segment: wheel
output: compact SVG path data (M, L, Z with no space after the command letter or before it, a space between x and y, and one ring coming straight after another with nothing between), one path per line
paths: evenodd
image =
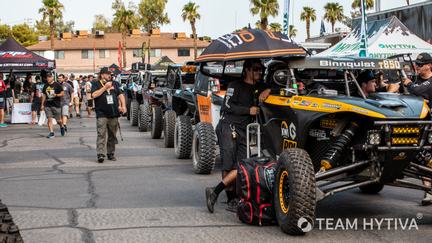
M159 106L155 106L153 107L152 108L151 129L151 137L154 139L158 139L161 137L163 126L163 121L162 108Z
M164 122L163 127L164 141L165 147L170 148L172 148L174 145L174 137L176 117L176 112L173 110L167 110L164 115Z
M175 125L174 140L174 147L176 158L181 159L186 159L190 158L191 154L192 145L193 131L191 123L191 118L187 116L183 115L177 117Z
M135 100L134 99L131 103L130 108L130 124L133 126L137 126L138 124L138 115L139 103Z
M313 164L308 154L304 149L293 148L282 152L279 158L279 164L276 175L274 190L274 206L278 223L283 232L292 235L303 235L313 229L313 225L315 220L316 194L316 185Z
M380 192L383 189L384 185L384 184L377 182L378 183L368 184L370 185L360 186L359 188L362 193L369 194L376 194Z
M193 168L195 173L200 174L210 174L214 168L215 164L216 154L216 136L213 127L210 123L201 122L195 125L195 130L193 134L192 145L192 152Z
M127 120L130 120L130 111L131 103L130 99L127 99L127 103L126 101L127 107L127 111L129 112L126 112Z
M140 132L145 132L149 130L150 126L150 115L151 109L150 111L150 107L147 103L145 104L141 104L139 108L138 124L138 128Z

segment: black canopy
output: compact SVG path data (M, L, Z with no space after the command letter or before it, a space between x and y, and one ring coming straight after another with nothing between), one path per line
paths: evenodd
M162 56L161 59L151 66L151 69L154 70L167 70L169 65L175 63L167 56Z
M292 40L288 37L279 32L272 32L268 30L265 31L260 29L247 29L235 33L227 34L213 41L196 60L198 62L225 61L238 60L256 58L269 58L291 56L306 56L306 52Z
M9 37L0 47L0 72L9 72L11 69L15 71L39 71L43 69L55 69L55 61L47 59L38 55L27 49L21 45L13 38Z

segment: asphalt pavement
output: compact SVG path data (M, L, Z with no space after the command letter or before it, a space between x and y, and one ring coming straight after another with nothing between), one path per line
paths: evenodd
M6 128L0 128L0 199L9 207L14 221L19 228L25 242L49 243L69 242L234 242L430 242L432 234L432 206L426 207L418 206L423 192L386 186L379 195L363 195L356 189L338 194L319 203L317 209L317 223L312 231L301 237L286 236L277 226L258 227L242 224L234 214L225 210L225 194L221 195L214 214L210 214L205 206L204 187L217 184L221 174L219 165L211 175L198 175L193 173L191 160L177 160L172 149L163 147L163 140L152 140L149 133L139 133L137 127L131 127L125 118L121 118L121 128L124 139L117 147L117 162L107 161L101 165L96 162L95 142L96 138L95 118L73 118L69 126L69 132L62 138L58 130L54 139L46 139L47 128L27 125L11 125Z

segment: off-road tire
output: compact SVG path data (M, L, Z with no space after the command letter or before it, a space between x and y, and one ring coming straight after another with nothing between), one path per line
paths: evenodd
M200 174L210 174L215 167L216 157L216 136L213 127L210 123L202 122L195 125L195 129L193 134L192 145L192 154L193 168L195 173Z
M279 158L279 163L275 179L274 192L274 202L276 217L279 225L283 232L292 235L303 235L307 232L313 229L313 225L315 220L316 198L316 185L313 164L308 154L304 149L293 148L282 152Z
M384 187L384 184L377 182L378 183L368 184L370 185L360 186L359 188L362 193L369 194L376 194L380 192Z
M161 107L159 106L153 106L152 108L151 127L151 138L154 139L160 139L162 133L163 127L163 112Z
M174 147L176 158L181 159L186 159L190 158L191 154L192 146L193 131L191 123L191 118L187 116L183 115L176 117L176 119L174 137Z
M176 112L173 110L167 110L164 115L164 122L163 131L164 141L165 147L170 148L172 148L174 145L174 137L176 117Z
M130 124L133 126L137 126L138 124L138 117L139 103L135 100L134 99L131 103L130 108Z
M130 111L131 103L130 99L127 98L127 102L126 100L127 105L127 109L126 116L128 121L130 121Z
M145 104L141 104L139 108L138 124L138 128L140 132L146 132L149 130L150 126L150 115L151 109L150 111L150 107L147 103Z

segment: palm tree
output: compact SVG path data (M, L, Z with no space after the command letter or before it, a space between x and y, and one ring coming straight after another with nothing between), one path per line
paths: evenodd
M297 29L293 26L295 25L289 25L288 34L290 38L292 38L296 37L297 33Z
M407 5L410 5L410 1L408 0L406 0Z
M194 59L198 58L197 57L197 40L196 27L195 25L197 20L201 18L200 14L198 12L199 6L192 2L189 2L183 6L182 15L183 21L189 20L188 21L190 22L192 30L194 45Z
M306 25L307 37L308 40L310 37L310 23L311 21L314 22L316 21L316 12L314 8L308 7L304 6L306 7L303 7L303 12L302 10L300 18L302 21L306 21Z
M258 15L259 13L260 17L261 29L266 30L268 25L268 17L270 16L274 17L278 15L279 5L277 0L250 0L252 5L250 10L253 15Z
M339 21L343 21L344 19L343 10L343 6L339 5L339 3L328 3L324 6L325 12L324 19L332 24L332 32L335 32L334 27L336 22Z
M359 8L361 13L361 0L354 0L352 4L352 8L354 9ZM373 8L374 6L374 0L365 0L366 2L366 9L368 10Z
M119 7L116 10L112 23L113 28L121 32L122 36L122 47L123 65L124 69L127 65L126 54L126 38L132 29L137 28L138 23L138 19L134 11L126 8L122 2L121 2Z
M39 9L39 14L40 12L43 16L43 21L45 21L48 19L50 34L51 50L54 50L54 42L55 28L56 20L62 19L62 12L64 9L64 5L62 4L57 0L42 0L43 5L44 6Z
M271 31L276 32L281 32L282 30L282 25L279 23L272 23L269 25L271 29Z

